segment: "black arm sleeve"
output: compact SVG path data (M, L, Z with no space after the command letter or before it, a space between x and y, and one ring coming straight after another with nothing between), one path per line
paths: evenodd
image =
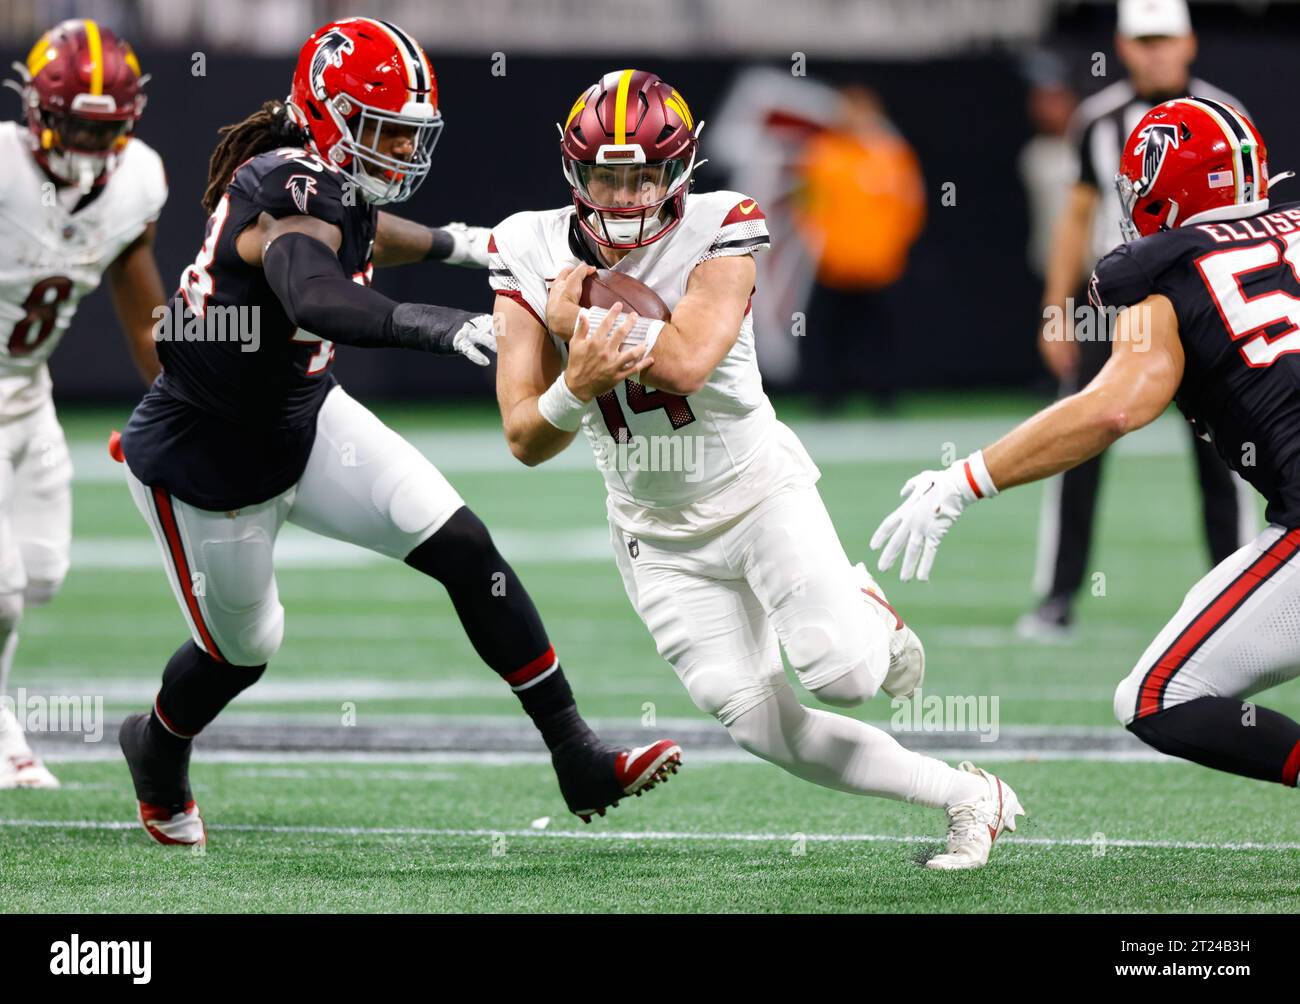
M364 347L404 347L439 353L452 353L454 335L476 314L456 309L422 304L399 304L380 293L350 280L334 252L324 243L304 233L291 232L275 238L264 252L263 267L266 279L292 322L315 335L342 344Z

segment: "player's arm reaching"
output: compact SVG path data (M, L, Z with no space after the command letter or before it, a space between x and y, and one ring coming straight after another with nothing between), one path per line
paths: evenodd
M698 392L737 340L757 272L753 256L744 255L713 258L696 265L689 275L686 292L673 310L671 320L663 324L652 343L655 364L645 370L645 384L683 397ZM547 305L547 325L557 337L567 340L578 316L582 280L596 269L583 264L560 276L552 285Z
M156 224L150 223L135 241L123 250L106 270L111 297L135 364L146 383L151 384L161 370L154 339L155 309L167 301L153 252Z
M577 322L577 330L569 341L568 367L562 369L560 355L544 328L526 308L509 296L497 295L495 309L499 322L497 393L505 434L514 457L532 467L558 454L572 442L589 402L655 362L640 346L621 351L619 347L638 319L635 314L624 315L617 303L593 331L582 317Z
M463 223L450 223L442 227L431 227L385 212L379 212L372 258L376 267L389 267L425 261L435 261L471 268L486 269L488 265L487 245L490 233L488 228L467 226Z
M901 579L928 579L939 543L966 505L1014 486L1050 477L1096 456L1121 437L1150 423L1167 409L1183 379L1184 357L1175 310L1165 295L1153 294L1118 314L1110 360L1086 388L1039 412L989 447L940 471L925 471L909 480L901 490L906 500L882 522L871 539L872 550L884 546L878 565L887 571L902 553Z
M459 353L480 366L490 362L482 350L496 350L491 317L453 308L425 304L397 303L375 290L351 281L337 256L343 234L337 226L315 217L296 215L275 218L265 213L238 236L235 249L246 263L263 268L269 284L293 323L323 338L343 344L365 347L403 347L444 354Z

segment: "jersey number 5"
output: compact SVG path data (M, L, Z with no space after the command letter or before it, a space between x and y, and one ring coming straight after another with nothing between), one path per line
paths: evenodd
M1249 366L1259 368L1270 366L1280 355L1300 351L1300 298L1277 289L1247 297L1240 280L1248 273L1277 267L1283 259L1290 268L1293 276L1300 282L1300 231L1283 237L1284 246L1272 240L1255 245L1212 252L1201 257L1195 263L1233 340ZM1267 329L1285 325L1283 329L1270 336Z
M696 420L687 398L658 390L650 391L643 385L628 378L625 383L627 404L634 414L641 414L660 409L664 410L674 430L680 429ZM611 389L596 398L606 425L617 444L630 442L631 432L618 399L616 389Z

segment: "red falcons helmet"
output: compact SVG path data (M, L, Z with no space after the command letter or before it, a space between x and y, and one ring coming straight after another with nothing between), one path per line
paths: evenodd
M627 69L608 73L578 98L560 129L563 164L582 229L596 244L615 249L634 249L661 239L681 221L696 162L698 136L704 122L695 123L683 96L651 72Z
M108 179L145 107L143 84L147 81L130 46L91 19L69 19L57 25L36 41L25 62L13 64L21 80L6 82L21 95L35 158L52 176L88 191Z
M348 172L370 204L406 201L429 174L432 152L443 127L434 72L423 50L409 34L388 21L357 17L333 22L316 30L300 50L287 107L294 122L307 131L317 154ZM380 151L385 130L411 131L414 151L408 161Z
M1147 112L1127 139L1116 180L1122 211L1121 226L1126 240L1193 223L1247 217L1268 208L1269 179L1266 147L1253 122L1231 105L1204 98L1188 97L1168 101Z

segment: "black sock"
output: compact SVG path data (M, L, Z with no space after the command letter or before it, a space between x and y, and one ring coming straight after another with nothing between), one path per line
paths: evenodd
M151 738L164 748L183 749L207 726L232 699L259 679L267 666L243 667L217 662L189 639L173 654L164 671L162 685L155 701L149 728Z
M1207 696L1195 699L1133 720L1127 728L1147 744L1162 752L1220 770L1248 777L1296 786L1300 760L1300 724L1282 714L1239 699Z
M462 507L431 537L412 551L405 560L408 565L438 580L446 588L467 635L481 659L511 686L551 750L576 737L592 735L576 708L573 696L532 600L512 568L496 548L484 523L467 507Z

